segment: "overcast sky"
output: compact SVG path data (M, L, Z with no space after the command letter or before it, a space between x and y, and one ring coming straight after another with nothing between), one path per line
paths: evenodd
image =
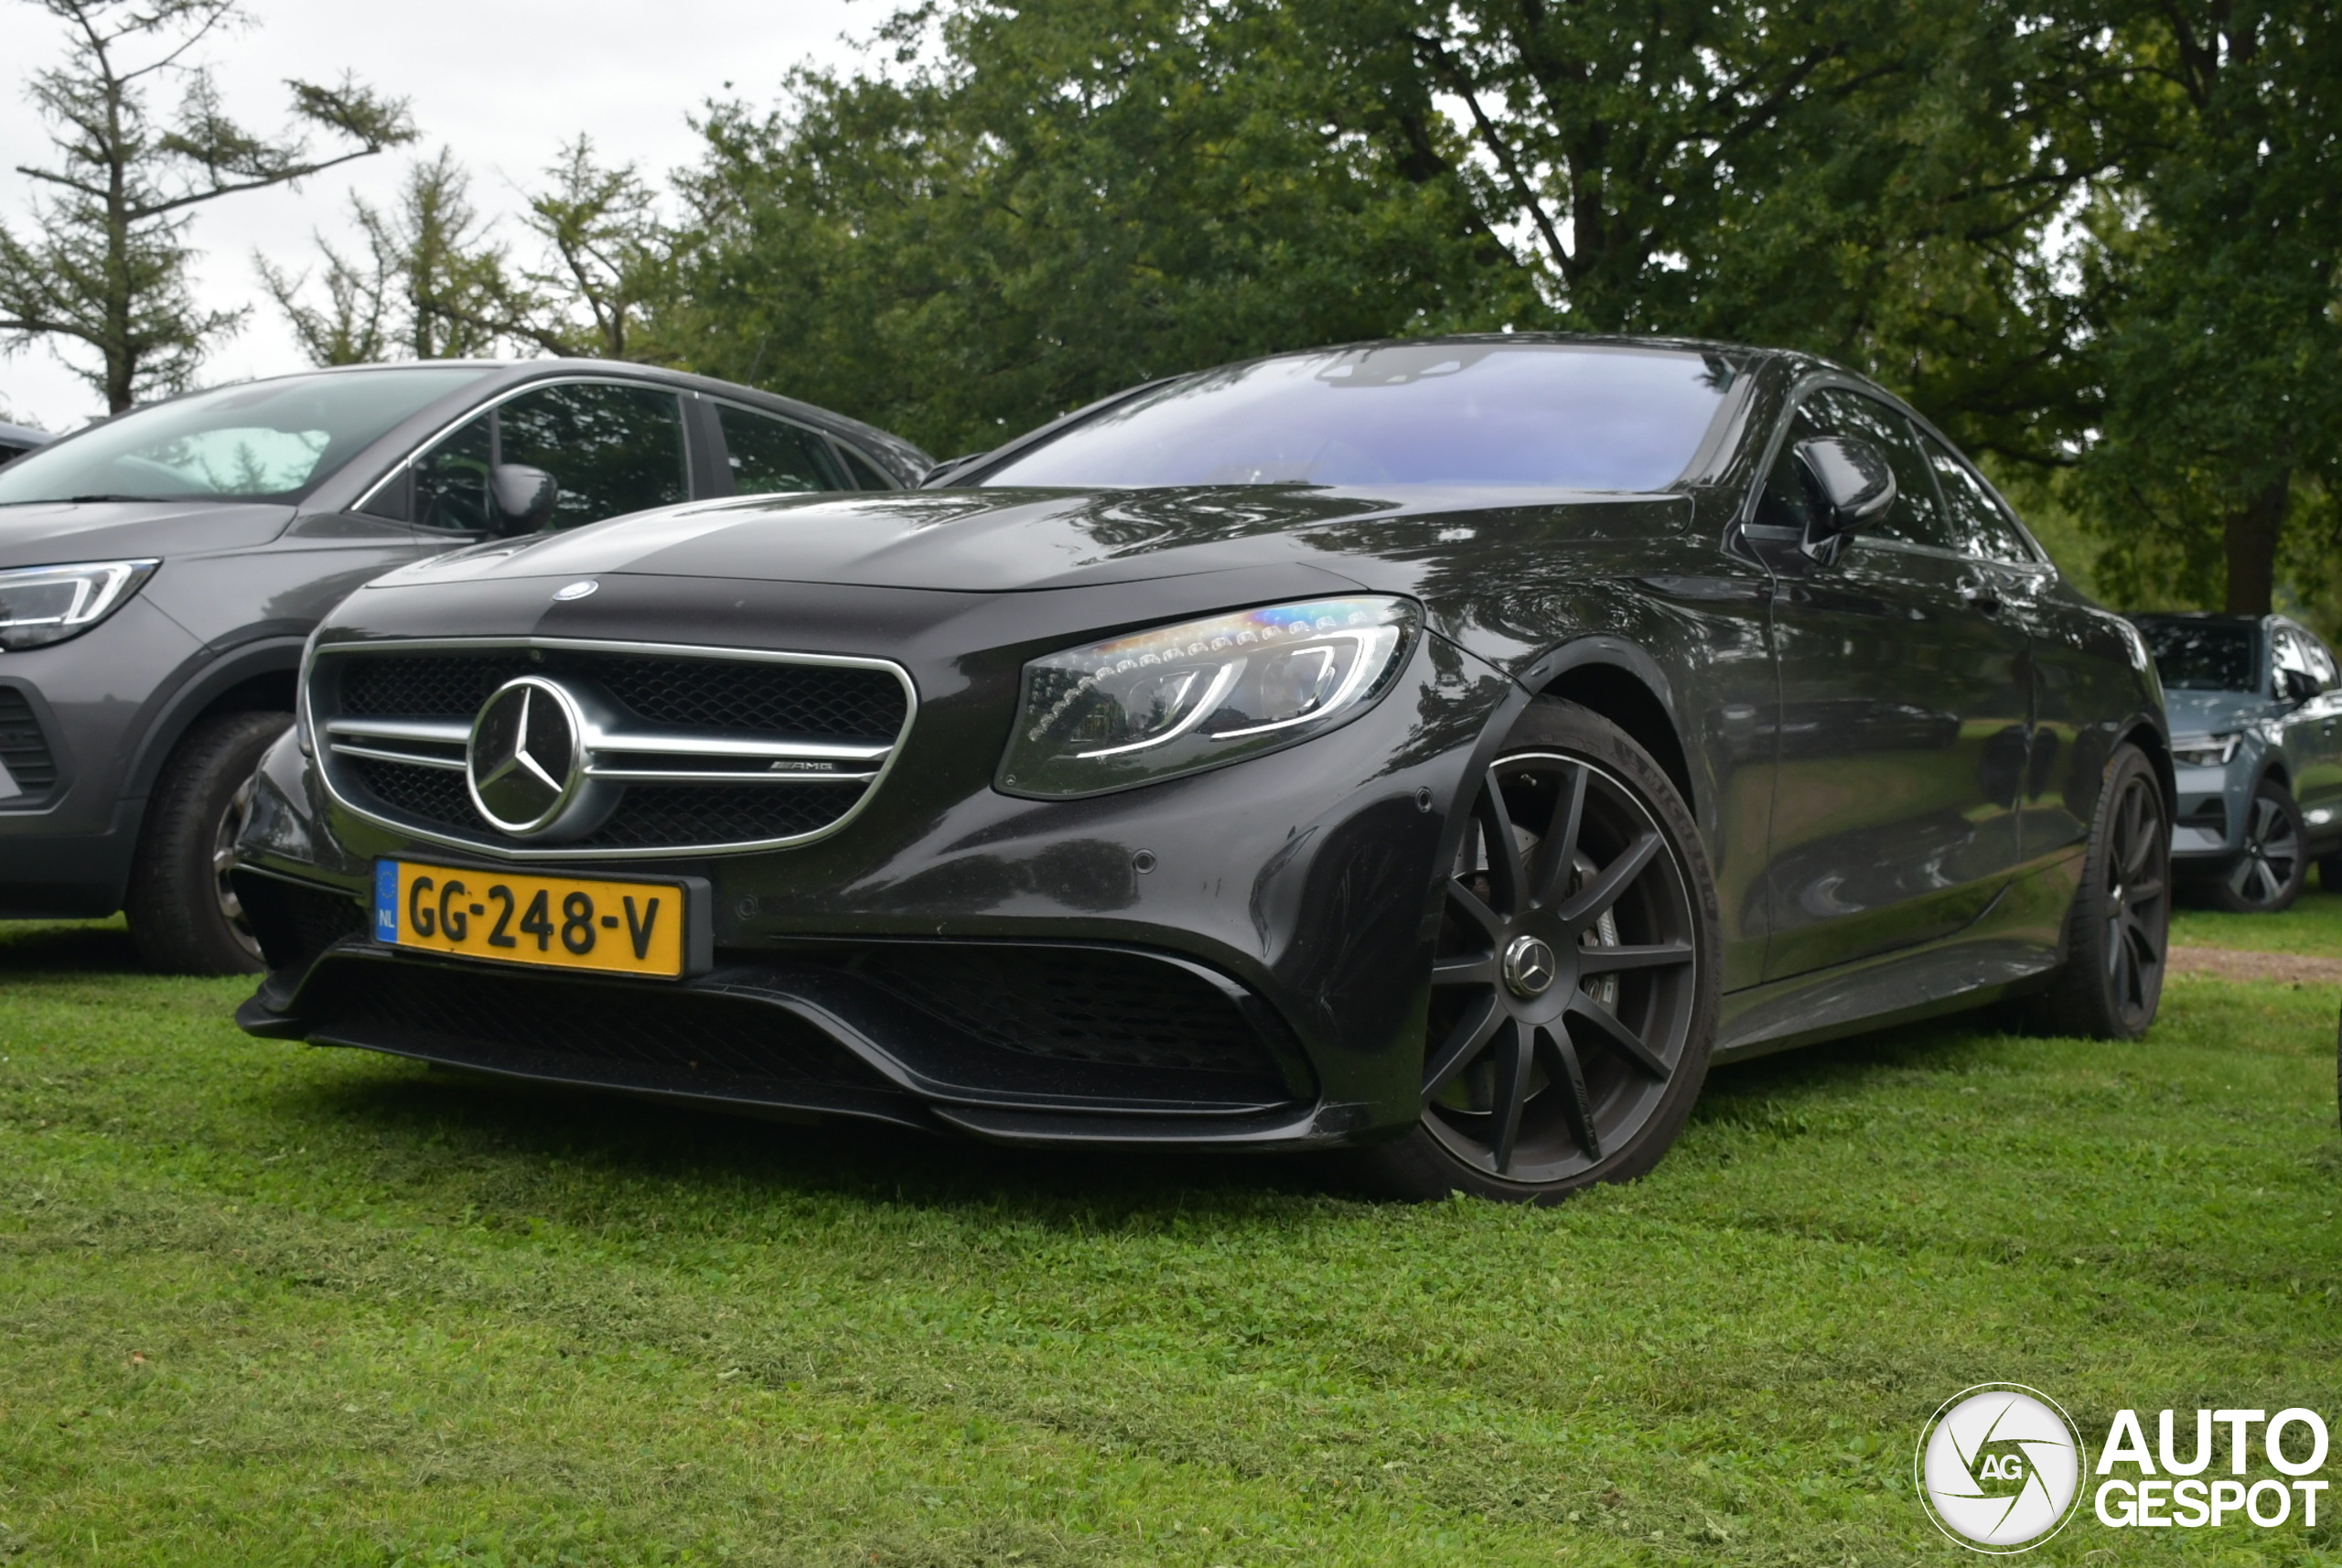
M472 199L484 213L510 213L563 141L587 131L606 162L634 161L651 177L695 157L687 119L707 98L737 95L762 105L773 102L785 71L803 60L842 66L895 7L885 0L400 0L368 4L246 0L256 27L209 48L229 111L249 128L272 129L283 120L287 77L332 82L347 69L383 92L410 99L426 152L445 143L473 170ZM255 305L247 328L211 353L201 378L209 383L299 369L305 362L271 305L260 300L250 255L256 249L297 269L314 264L313 229L345 239L350 190L380 200L398 184L409 154L397 150L331 171L294 192L279 188L229 197L201 208L191 237L202 253L195 272L199 298L213 307ZM21 0L5 0L7 48L0 104L0 216L21 234L29 228L28 184L14 167L48 161L46 138L23 91L30 72L61 57L62 28ZM0 360L0 413L59 431L102 409L102 401L42 347Z

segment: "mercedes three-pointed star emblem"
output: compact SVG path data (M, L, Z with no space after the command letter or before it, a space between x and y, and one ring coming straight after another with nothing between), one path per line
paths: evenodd
M499 830L515 836L532 836L553 827L578 794L584 777L583 720L575 699L555 682L530 674L505 682L482 704L474 722L467 749L466 777L471 799L483 816Z

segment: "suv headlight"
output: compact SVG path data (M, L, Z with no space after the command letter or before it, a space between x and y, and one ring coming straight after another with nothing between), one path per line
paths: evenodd
M2242 736L2239 731L2208 736L2175 737L2173 743L2174 758L2176 765L2186 767L2224 767L2234 758Z
M158 560L139 560L0 570L0 651L29 649L67 639L90 628L124 604L156 569Z
M1409 599L1362 595L1268 607L1138 632L1054 654L1026 664L1017 721L999 772L999 789L1012 795L1059 798L1092 794L1204 769L1310 739L1363 713L1390 687L1420 626L1420 612Z

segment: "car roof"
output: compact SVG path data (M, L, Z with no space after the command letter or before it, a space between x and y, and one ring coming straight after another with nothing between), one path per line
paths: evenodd
M317 368L256 379L251 384L299 378L359 375L421 367L473 368L489 373L472 391L501 391L540 381L596 377L617 377L657 382L770 412L820 428L893 458L914 477L934 464L931 456L918 446L886 430L814 404L741 384L633 361L585 358L547 358L524 360L467 359L406 360Z
M14 446L29 447L43 445L56 438L54 434L32 427L0 421L0 442Z

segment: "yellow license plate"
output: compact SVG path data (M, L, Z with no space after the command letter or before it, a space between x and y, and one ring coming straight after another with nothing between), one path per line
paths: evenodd
M673 978L684 974L691 948L686 887L679 883L605 880L534 875L386 860L376 862L373 934L377 940L404 948L535 966Z

